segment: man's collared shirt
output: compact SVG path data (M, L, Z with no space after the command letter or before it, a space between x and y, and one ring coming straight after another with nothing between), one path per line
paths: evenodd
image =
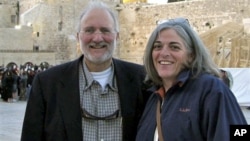
M119 99L118 90L114 74L114 67L112 64L111 74L108 79L108 82L104 90L103 90L101 85L97 81L93 79L93 77L89 71L84 62L79 68L80 92L81 108L83 109L92 115L99 117L104 117L112 114L119 109L119 114L118 118L107 120L101 120L82 118L82 122L83 138L84 141L122 141L122 119L120 109L120 103Z

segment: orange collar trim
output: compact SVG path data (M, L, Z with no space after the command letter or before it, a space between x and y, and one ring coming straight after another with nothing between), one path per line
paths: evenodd
M161 87L156 91L157 95L158 93L163 99L165 95L165 89L162 87Z

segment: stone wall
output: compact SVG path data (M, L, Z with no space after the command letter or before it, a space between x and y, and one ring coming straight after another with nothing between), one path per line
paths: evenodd
M33 50L33 45L32 32L32 28L25 26L23 26L19 28L21 29L9 28L0 28L0 50Z
M222 25L230 21L242 24L243 19L248 19L250 15L249 4L250 6L250 0L193 0L164 4L135 3L131 4L121 4L119 0L103 0L106 2L115 10L119 18L120 26L120 39L118 42L118 47L115 53L115 57L141 64L144 50L149 36L152 31L156 26L156 20L167 19L178 17L185 17L189 19L190 23L196 31L200 34L204 33L212 29ZM20 0L21 24L24 25L31 23L33 31L31 36L33 39L33 45L39 46L39 51L53 51L55 54L55 64L59 64L78 57L77 50L76 33L75 28L77 25L78 19L82 9L88 0ZM13 39L12 37L5 39L5 43L9 44ZM26 41L28 37L23 39ZM0 25L2 24L0 19Z
M15 62L18 66L23 65L27 62L31 62L35 65L40 65L41 62L47 62L52 65L56 64L55 60L55 53L53 52L42 52L24 51L4 51L6 52L1 51L0 54L0 65L6 65L11 62Z
M13 28L16 24L17 22L15 17L16 13L16 8L13 8L13 5L5 5L1 4L0 7L0 28ZM14 17L13 22L11 18L12 18L13 15Z
M169 19L177 17L185 17L189 19L190 23L196 31L200 34L230 21L236 22L242 24L242 20L250 17L250 10L249 8L250 0L222 0L218 1L212 0L200 0L198 1L190 1L173 3L157 5L139 4L124 5L120 5L119 9L120 27L120 51L118 56L122 59L131 61L133 62L142 63L143 53L149 36L152 31L156 26L156 21L163 19Z

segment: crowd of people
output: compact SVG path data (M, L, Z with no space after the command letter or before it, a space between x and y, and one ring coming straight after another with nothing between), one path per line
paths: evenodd
M29 62L28 62L23 65L18 66L16 63L12 62L10 63L9 63L5 66L1 66L0 73L0 92L1 98L3 101L10 102L15 102L19 100L27 100L29 96L29 92L31 88L33 79L36 74L49 68L49 66L47 62L43 62L39 65L33 65L33 63Z
M230 140L230 125L241 125L247 124L246 120L235 97L227 84L222 81L221 71L213 61L201 39L193 30L186 18L168 19L158 24L155 29L149 37L145 52L143 65L141 65L113 58L113 54L119 35L119 28L117 16L105 3L97 1L90 1L80 16L76 34L80 47L82 55L75 60L53 67L46 71L37 74L33 81L23 123L21 141L108 141L112 140L119 141L161 141L168 140L172 141L177 140L182 141L186 140L191 141L226 141Z

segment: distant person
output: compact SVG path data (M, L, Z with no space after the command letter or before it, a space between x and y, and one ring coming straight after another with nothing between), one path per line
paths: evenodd
M73 61L53 67L36 75L33 81L24 119L22 132L21 141L131 141L135 140L138 123L144 109L147 97L143 97L142 92L144 88L143 82L145 75L144 68L140 65L119 60L112 57L119 35L119 29L117 19L115 15L104 3L96 1L91 1L81 15L77 36L83 56Z
M2 87L2 80L4 69L4 68L0 66L0 96L2 97L3 90Z
M230 125L247 125L247 122L235 97L231 90L221 81L219 68L216 66L199 36L192 30L187 19L183 18L176 18L164 22L158 25L151 35L148 40L144 57L144 64L148 75L146 81L150 81L153 86L149 90L152 94L147 103L138 127L138 131L136 141L230 141Z
M224 83L231 89L233 85L233 79L232 74L228 71L221 69L220 68L221 73L221 77Z
M27 87L27 82L28 76L27 72L23 69L21 69L20 72L19 89L20 87L20 100L25 100L27 99L26 95L27 97L26 93Z
M1 97L4 101L9 102L16 102L18 99L18 88L19 82L18 84L19 78L19 77L14 70L7 68L9 69L6 69L2 75L1 82L2 88L2 92Z

